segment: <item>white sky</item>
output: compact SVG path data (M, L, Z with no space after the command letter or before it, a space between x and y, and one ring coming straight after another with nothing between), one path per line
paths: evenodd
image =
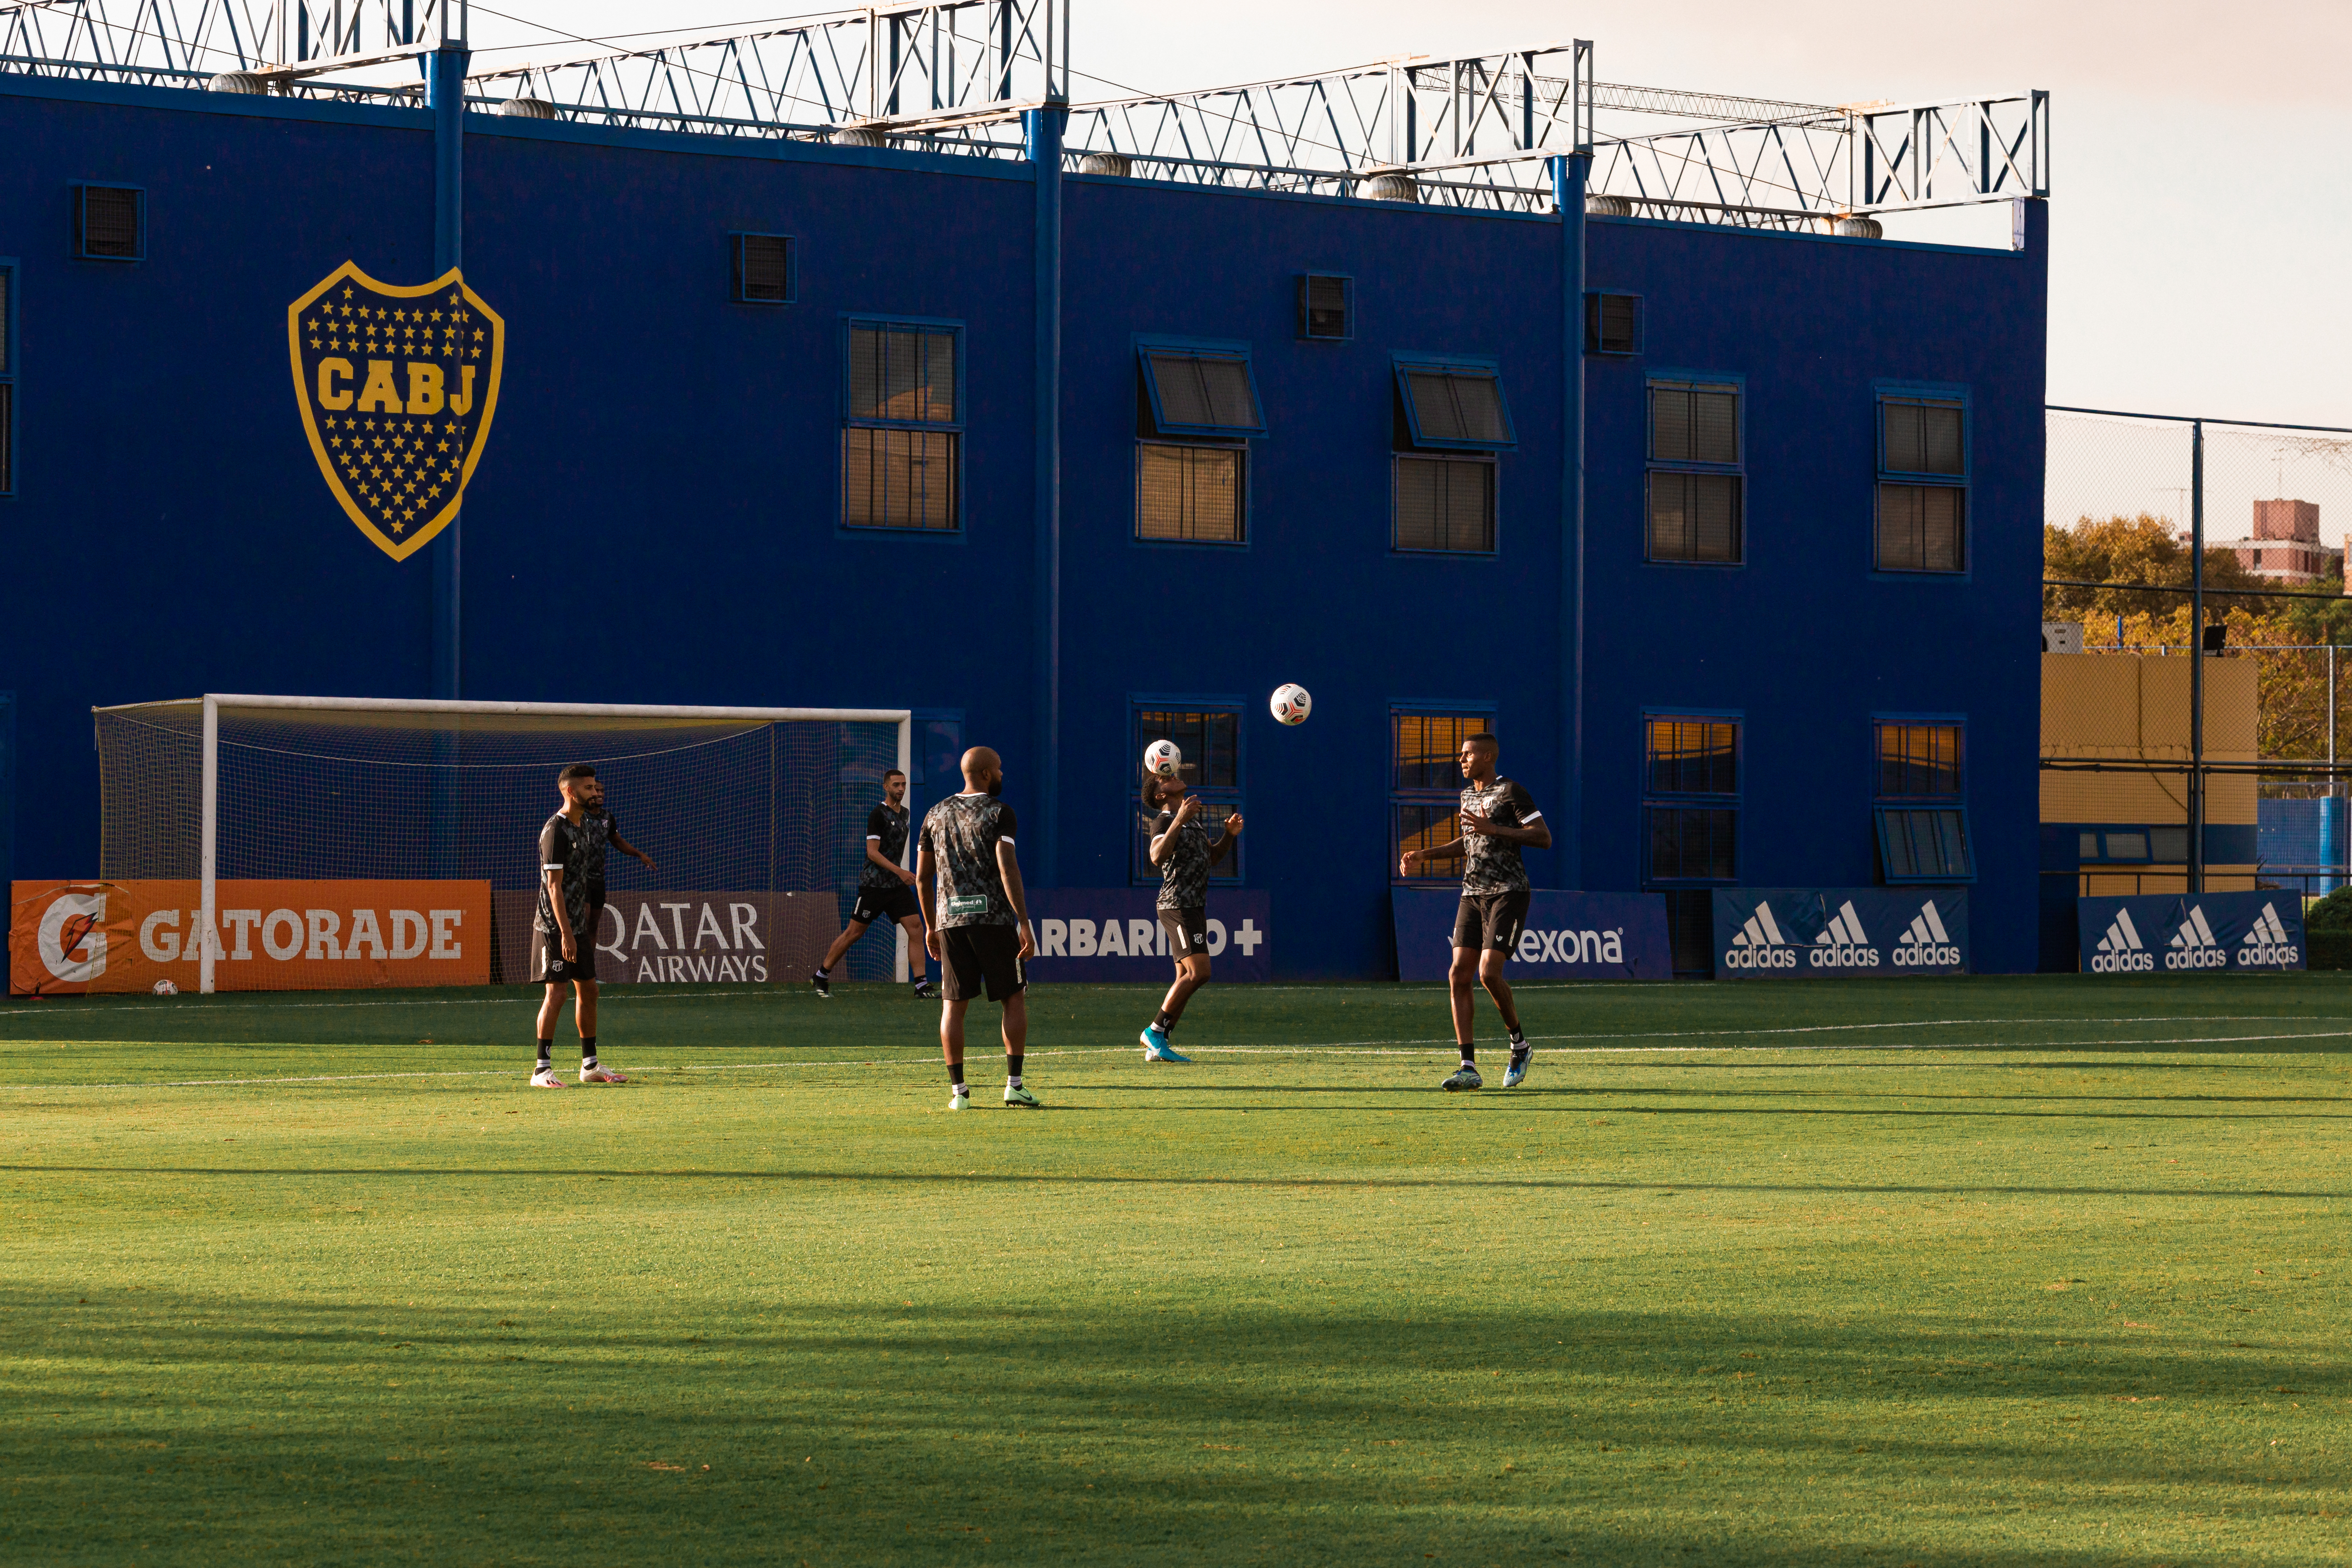
M2053 91L2051 400L2061 404L2352 426L2352 184L2340 149L2352 145L2352 0L1969 0L1952 5L1893 6L1881 0L1682 0L1671 6L1612 0L1566 6L1519 0L1075 0L1073 64L1081 75L1074 97L1189 89L1350 65L1402 54L1465 55L1582 37L1594 40L1599 79L1822 102L1960 98L2042 88ZM730 0L500 0L496 8L587 34L730 24L817 8ZM529 37L478 5L471 14L477 48ZM2352 490L2331 464L2342 499L2323 513L2329 539L2352 522ZM2006 243L2006 209L1977 215L1987 237ZM2235 508L2208 519L2216 535L2242 530ZM480 64L518 59L501 49Z

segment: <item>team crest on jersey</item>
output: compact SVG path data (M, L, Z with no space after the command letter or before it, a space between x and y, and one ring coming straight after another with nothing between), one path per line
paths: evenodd
M452 521L487 441L498 398L503 352L503 321L454 269L426 285L382 284L348 261L289 307L287 319L293 378L310 447L331 492L361 531L394 560L405 560Z

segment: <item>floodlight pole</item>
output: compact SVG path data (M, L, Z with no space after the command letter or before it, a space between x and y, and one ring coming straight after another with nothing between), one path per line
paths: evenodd
M438 276L463 267L463 130L467 73L471 59L465 31L466 11L452 0L444 0L441 46L424 58L428 100L434 121L435 174L435 275ZM433 545L433 599L430 666L432 695L446 700L458 698L461 687L462 495L459 505Z
M1051 100L1024 114L1026 148L1034 183L1034 496L1036 689L1034 724L1039 823L1038 886L1058 887L1058 795L1061 673L1062 513L1060 502L1061 409L1062 153L1067 105Z
M1559 691L1560 819L1554 838L1557 885L1570 889L1582 888L1581 847L1584 693L1585 432L1585 296L1587 285L1586 193L1591 163L1590 147L1582 144L1582 105L1579 103L1579 150L1550 161L1555 199L1562 228L1562 455L1559 551L1560 623ZM1590 71L1590 47L1579 45L1579 66Z
M2205 786L2203 715L2204 605L2204 444L2201 419L2192 422L2191 567L2192 611L2190 686L2190 765L2188 799L2189 856L2187 867L2187 890L2192 897L2205 891Z

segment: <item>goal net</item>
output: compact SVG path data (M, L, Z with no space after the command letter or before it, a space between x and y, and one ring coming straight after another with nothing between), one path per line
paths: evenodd
M95 710L102 802L100 876L109 882L163 879L196 884L189 927L226 942L215 887L228 881L486 882L491 894L490 979L507 984L537 980L543 969L531 932L541 826L562 804L555 779L572 762L593 765L620 834L656 858L655 871L615 850L607 855L608 910L598 935L600 978L614 981L793 978L813 970L851 907L865 855L864 824L887 769L907 767L909 715L900 710L610 706L210 695L205 698ZM848 961L850 977L881 979L904 972L904 953L886 940L859 942ZM287 986L353 983L310 977L299 963L277 967ZM201 953L202 988L213 990L219 952ZM238 965L240 989L258 974Z

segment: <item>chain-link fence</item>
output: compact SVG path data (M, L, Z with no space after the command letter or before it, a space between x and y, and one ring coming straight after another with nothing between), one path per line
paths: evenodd
M2352 520L2352 431L2053 407L2046 416L2044 651L2137 656L2138 673L2074 665L2044 669L2043 823L2203 824L2205 832L2181 835L2188 859L2170 872L2177 886L2273 883L2328 891L2347 868L2347 797L2352 795L2352 599L2345 595L2345 539ZM2110 863L2105 855L2078 868L2082 877L2163 879L2164 869ZM2202 532L2202 632L2198 627L2195 538ZM2199 646L2219 659L2189 659Z

